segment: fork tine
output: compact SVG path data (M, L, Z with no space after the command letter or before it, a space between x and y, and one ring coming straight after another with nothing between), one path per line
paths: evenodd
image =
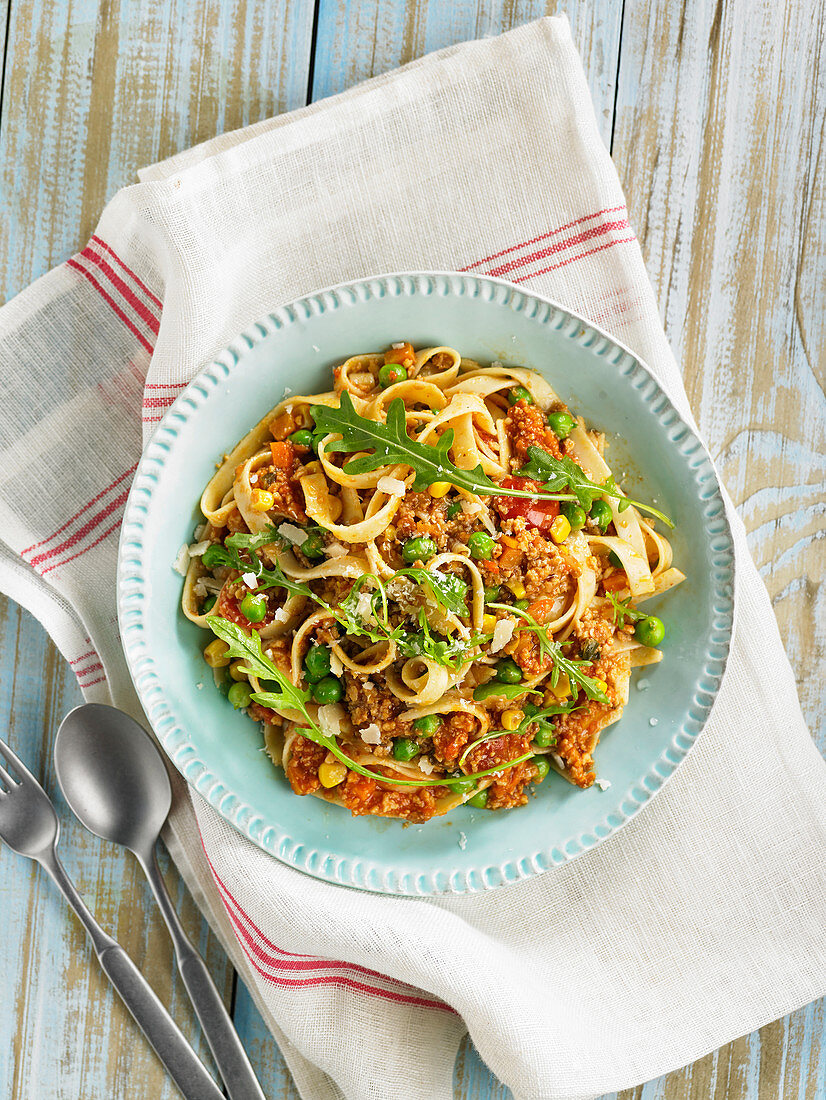
M6 742L0 739L0 759L15 770L21 781L27 779L37 781L22 761Z
M0 764L0 793L4 790L8 791L17 784L8 772Z

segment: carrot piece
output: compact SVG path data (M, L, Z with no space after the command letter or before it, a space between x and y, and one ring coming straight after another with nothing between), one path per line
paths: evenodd
M602 582L604 591L614 593L629 588L627 574L621 570L614 573L609 577L603 578Z
M272 463L274 467L289 470L292 466L294 455L293 445L288 442L274 442L270 444L272 456Z

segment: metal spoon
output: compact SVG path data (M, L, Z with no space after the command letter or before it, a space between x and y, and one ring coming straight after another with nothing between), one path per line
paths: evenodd
M70 808L87 829L102 838L131 849L146 874L172 938L179 970L231 1100L266 1100L239 1037L205 965L185 935L167 891L155 857L155 846L171 805L171 787L165 764L152 739L138 723L118 709L98 704L86 704L73 709L62 721L56 737L54 754L58 781Z

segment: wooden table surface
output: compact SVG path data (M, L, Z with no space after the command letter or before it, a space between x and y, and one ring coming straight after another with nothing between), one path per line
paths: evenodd
M671 342L682 365L694 411L746 526L753 554L770 591L813 735L826 751L823 692L826 670L824 495L826 404L824 397L824 153L826 16L823 0L569 0L567 10L586 69L604 141L612 150ZM136 169L204 139L326 96L424 53L469 38L496 33L566 6L535 0L182 0L0 0L0 302L84 245L106 200L135 178ZM54 889L35 867L0 846L0 1096L21 1100L172 1099L177 1093L91 959L83 934ZM171 945L133 861L82 831L59 800L49 749L59 718L81 698L73 676L38 624L8 600L0 605L0 724L58 799L68 869L99 918L122 940L190 1036L198 1027L174 973ZM688 1067L622 1095L646 1100L816 1098L826 1097L826 1030L822 1000L729 1045ZM278 1050L174 870L166 865L168 881L189 930L206 954L270 1097L297 1097ZM490 1100L508 1095L465 1043L454 1071L456 1097Z

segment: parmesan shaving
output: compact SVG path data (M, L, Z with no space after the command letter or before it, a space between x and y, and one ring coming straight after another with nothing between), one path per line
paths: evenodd
M318 712L318 719L319 725L324 733L328 736L335 738L339 736L341 728L341 722L344 716L343 708L338 704L330 704L319 707Z
M334 542L327 546L325 552L328 557L335 558L339 558L347 555L348 550L338 543Z
M378 725L374 723L372 723L363 729L360 734L361 738L366 744L377 745L381 742L381 731Z
M174 570L182 576L186 577L189 561L189 552L187 544L183 544L180 549L173 565Z
M331 673L339 678L342 675L344 667L341 660L335 651L331 651L330 661Z
M512 619L506 619L502 620L498 620L494 629L491 645L491 653L499 652L512 639L516 624Z
M274 621L281 622L287 622L291 617L289 612L283 606L274 612Z
M258 586L257 576L251 572L247 572L242 574L241 578L248 588L252 590L256 589Z
M430 758L424 756L419 759L418 763L419 767L423 774L429 775L434 771L435 765Z
M385 475L379 479L376 486L378 490L385 493L390 496L394 496L403 497L406 493L406 486L404 482L399 479Z
M189 546L188 553L191 558L202 556L211 544L209 540L203 540Z
M278 527L277 532L280 536L290 542L294 545L300 547L304 544L309 536L307 532L291 523L285 522Z
M471 515L484 511L484 506L478 502L474 502L462 500L461 503L462 510L464 514Z

